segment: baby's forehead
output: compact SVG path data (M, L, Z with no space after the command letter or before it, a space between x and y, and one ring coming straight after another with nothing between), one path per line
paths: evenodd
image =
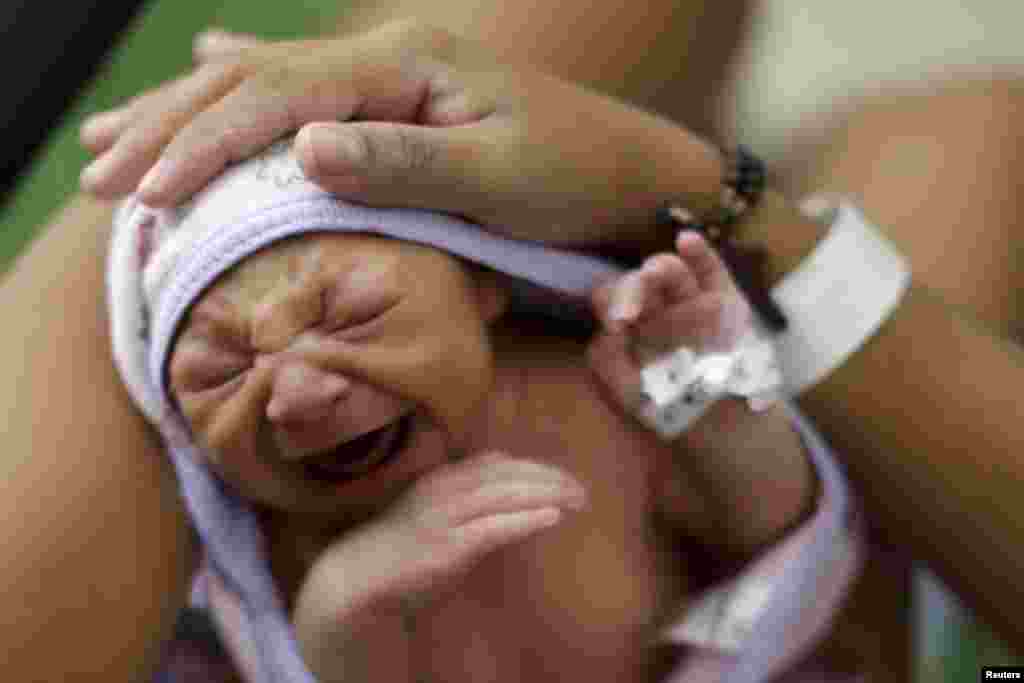
M358 271L369 279L383 278L388 274L413 281L432 279L438 268L457 268L466 266L461 259L433 247L370 233L306 233L277 241L250 255L220 276L200 299L212 292L242 306L248 306L280 290L297 287L314 287L335 281L338 277Z
M257 298L276 286L295 281L318 271L324 256L323 240L316 233L292 237L276 242L248 256L218 278L211 290L230 297Z

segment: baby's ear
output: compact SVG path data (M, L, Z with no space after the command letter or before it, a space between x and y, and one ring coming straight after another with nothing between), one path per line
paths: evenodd
M475 294L479 311L484 322L491 323L503 315L508 308L508 294L504 282L503 276L491 270L477 267L473 272Z

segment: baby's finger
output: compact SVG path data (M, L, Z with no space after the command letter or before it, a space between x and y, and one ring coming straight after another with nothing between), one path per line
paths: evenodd
M670 307L656 318L645 320L631 327L630 334L637 348L648 349L651 357L638 359L641 362L649 362L659 355L684 345L694 349L699 349L717 341L722 324L722 316L724 308L724 300L722 295L716 292L706 292L697 296Z
M629 337L623 334L612 334L604 333L598 335L591 343L587 351L589 365L600 381L602 386L608 393L613 403L629 414L634 414L646 402L639 370L631 351Z
M564 513L562 508L555 506L533 509L507 512L475 518L454 530L454 539L463 549L466 554L465 558L458 558L464 563L471 562L493 550L527 538L535 533L554 526L562 520Z
M542 482L509 477L504 479L485 481L477 487L460 493L440 503L447 521L453 528L472 523L479 519L492 516L547 508L582 509L585 499L585 491L580 485L571 480L564 481Z
M693 272L702 291L711 291L726 292L732 288L732 281L728 269L715 250L701 234L687 229L679 233L676 240L676 247L679 255Z
M432 496L441 501L446 501L495 482L512 481L540 486L559 487L570 492L582 493L581 485L568 473L550 465L526 459L510 457L500 453L492 452L477 455L435 470L417 485L422 493Z
M394 567L406 575L401 581L405 586L415 585L421 589L453 575L486 553L556 524L567 510L580 510L585 504L585 492L582 486L568 474L550 466L488 453L435 469L417 481L382 518L385 527L397 533L393 545L408 547L404 569Z
M605 329L612 333L618 334L624 331L625 325L609 319L609 311L612 300L612 295L621 278L617 276L601 281L590 293L590 304L594 317L601 322Z
M597 312L599 317L608 330L616 333L620 332L641 316L644 309L644 282L639 269L629 272L622 277L610 283L600 297L605 305Z
M687 299L696 295L699 291L698 281L688 266L676 254L660 253L647 258L642 267L641 271L652 287L660 294L665 305L670 305Z
M697 281L684 262L677 256L670 254L657 254L647 259L641 268L630 272L617 280L598 287L592 297L595 313L610 332L619 333L639 320L658 316L664 307L696 295L699 291Z

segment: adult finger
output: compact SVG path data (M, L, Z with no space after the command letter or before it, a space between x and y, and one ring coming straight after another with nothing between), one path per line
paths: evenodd
M423 208L460 214L478 222L491 222L495 175L501 172L502 148L507 146L507 135L500 121L487 121L469 126L437 127L383 122L365 122L341 124L313 124L302 129L296 139L294 151L309 179L338 196L369 204Z
M83 189L100 197L114 197L134 191L139 178L153 163L162 148L174 135L181 125L231 89L243 78L245 71L241 63L211 63L201 67L191 75L155 92L147 94L130 103L127 109L104 122L94 124L89 133L105 139L116 138L111 146L82 171L81 179ZM159 111L159 115L150 115L151 110ZM100 132L96 127L108 126Z
M196 91L191 82L201 80L201 76L193 79L194 74L176 79L133 98L119 107L89 116L83 123L80 130L80 141L92 154L98 155L110 148L122 133L148 113L158 112L179 106ZM229 33L214 29L197 34L194 41L193 50L196 61L201 67L203 63L240 56L246 49L268 46L267 42L252 36Z
M396 56L376 56L371 59L358 48L329 58L315 50L308 55L263 66L217 102L188 120L163 151L158 162L145 176L139 186L140 199L152 206L170 206L182 200L201 187L228 163L246 158L286 134L314 121L349 119L357 115L413 121L429 87L430 76L425 69L414 70Z
M124 106L91 115L85 119L80 128L79 138L82 145L93 155L98 155L108 150L117 140L125 128L129 125L132 118L133 111L130 103Z
M233 33L214 28L198 33L193 42L193 58L198 63L212 61L237 55L247 49L264 45L267 42L252 35Z
M186 95L182 90L194 75L190 75L176 79L133 97L117 107L90 115L83 122L80 129L80 140L85 148L93 154L98 156L114 145L122 133L136 123L145 112L159 109L162 103L180 102Z

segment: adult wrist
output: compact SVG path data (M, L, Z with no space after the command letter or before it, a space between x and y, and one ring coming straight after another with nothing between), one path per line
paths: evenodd
M907 262L894 245L849 202L821 197L806 201L798 208L764 186L765 168L758 159L741 147L722 176L719 205L708 212L671 200L661 212L669 224L676 222L683 230L699 232L711 240L764 327L772 332L777 356L777 370L781 370L787 394L796 396L824 379L873 336L898 305L911 280ZM675 414L659 404L660 413Z
M699 137L664 120L656 119L671 129L666 131L657 125L652 128L654 139L650 152L662 208L667 198L673 204L683 206L694 215L700 217L716 213L721 207L723 180L727 175L730 164L730 157ZM758 200L745 210L735 223L729 226L729 240L738 246L761 252L765 257L763 277L763 285L773 286L803 261L827 231L827 227L801 211L797 205L769 186L761 192Z
M773 287L801 264L815 248L828 231L828 226L809 216L775 190L767 189L758 205L750 210L736 227L731 236L738 245L759 251L765 255L763 276L766 286Z

